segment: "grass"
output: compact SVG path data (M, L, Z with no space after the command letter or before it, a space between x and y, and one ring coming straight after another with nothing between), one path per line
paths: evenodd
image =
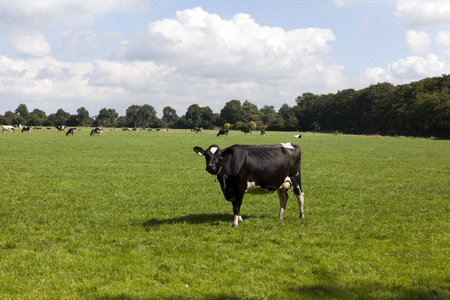
M349 136L305 133L300 141L292 139L292 133L271 132L265 137L235 133L227 137L216 137L211 131L200 134L180 131L164 132L131 132L105 131L104 136L90 137L87 129L70 136L54 131L0 134L0 169L3 177L0 192L0 299L253 299L446 299L450 298L449 248L450 141L426 139ZM277 196L246 195L241 210L245 224L235 229L230 228L233 220L231 204L225 201L213 176L204 171L205 161L192 151L193 146L206 147L214 143L223 148L233 144L273 144L292 140L302 146L302 171L306 220L298 220L298 205L291 195L284 222L277 219L279 206Z

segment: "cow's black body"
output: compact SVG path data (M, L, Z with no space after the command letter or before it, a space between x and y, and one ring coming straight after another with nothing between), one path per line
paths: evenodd
M217 135L217 137L221 135L229 136L228 135L229 131L227 130L220 129Z
M66 136L70 135L74 135L74 132L76 128L71 128L67 131Z
M303 192L301 186L301 175L300 171L301 151L299 146L289 143L268 146L234 145L222 150L216 145L212 145L206 151L199 147L194 147L194 151L198 154L206 157L206 171L216 176L216 179L220 182L221 188L226 200L231 201L233 205L233 212L235 216L234 226L238 226L238 221L243 222L240 213L240 208L245 193L271 193L277 190L280 201L280 218L283 219L288 197L287 190L292 187L300 206L300 218L304 218L303 207Z
M95 134L98 134L103 135L103 129L101 128L95 128L91 130L90 136L95 136Z

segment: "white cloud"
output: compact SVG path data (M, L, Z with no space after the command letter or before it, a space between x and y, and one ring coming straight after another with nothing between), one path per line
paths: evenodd
M38 99L45 101L56 98L62 97L70 99L78 97L86 97L90 93L86 91L87 85L87 80L83 77L93 71L92 66L88 63L73 63L61 62L49 57L39 58L14 59L4 56L0 56L0 64L6 72L0 72L0 94L5 95L14 95L15 98L24 98L32 101ZM16 74L16 76L10 76L11 73Z
M9 38L11 39L9 41L10 47L12 52L21 55L33 56L37 57L49 55L50 51L50 45L41 33L29 34L19 33Z
M144 0L92 0L88 1L68 0L52 0L40 1L18 0L11 1L7 0L0 0L0 32L15 29L22 29L43 30L59 24L84 24L92 22L95 16L101 14L111 12L136 12L148 10L149 2Z
M110 42L120 38L122 34L111 32L110 33L98 34L91 30L68 30L63 33L62 40L63 44L62 48L65 53L70 53L78 55L88 55L95 54L101 47L105 47Z
M116 62L112 61L99 60L95 62L95 67L93 72L89 76L89 84L96 86L121 86L125 89L131 90L140 89L148 90L151 89L155 90L161 88L170 75L174 72L175 68L162 65L157 65L151 61Z
M413 53L424 53L428 51L432 41L428 35L428 34L423 31L408 30L406 33L405 38L408 49L410 51Z
M330 44L336 39L331 29L313 28L303 28L288 31L278 27L261 26L247 14L240 13L226 20L215 14L211 14L200 8L177 11L174 18L151 22L144 32L138 33L134 38L124 41L109 58L100 59L90 63L75 63L59 61L46 56L51 49L38 46L24 58L0 56L0 65L6 65L0 71L0 96L13 94L15 98L34 99L36 105L29 103L30 108L50 99L77 99L69 102L74 113L78 107L111 107L123 114L130 104L151 104L160 112L164 106L170 105L182 114L190 104L208 105L217 113L226 101L233 99L248 99L259 106L292 101L301 93L307 91L319 93L331 92L341 88L346 79L343 75L344 67L333 62L328 56L332 51ZM76 31L72 29L65 32L62 42L63 48L71 53L89 54L106 42L117 37L99 35L87 28ZM84 14L103 11L95 5L89 10L77 2L63 1L64 10L70 2ZM33 3L30 14L42 16ZM24 51L17 39L14 49ZM41 35L41 45L45 45L45 38ZM16 73L16 77L5 76ZM59 104L55 101L56 110ZM100 42L95 42L100 37Z
M440 59L436 54L428 54L425 56L410 56L406 58L397 60L397 61L389 64L386 69L380 68L368 68L365 73L361 81L364 84L376 83L378 82L387 81L396 84L405 83L420 79L427 77L439 76L449 71L450 64L444 60Z
M445 63L439 59L437 55L433 54L429 54L424 57L415 56L411 56L404 59L401 59L395 62L390 65L390 70L395 77L400 78L404 78L408 80L412 78L420 78L432 76L445 73Z
M450 60L450 31L442 31L437 33L435 40L435 44L439 54L448 60Z
M413 28L432 25L450 25L450 1L446 0L397 0L396 7L396 15L400 17L409 27Z
M355 3L376 3L378 4L383 2L387 2L387 3L391 2L395 2L397 0L332 0L336 5L341 7L351 5Z
M240 13L229 20L223 20L217 15L211 14L199 8L178 11L174 19L166 19L150 23L147 32L136 39L125 44L116 53L116 58L132 60L151 60L176 67L179 72L184 72L194 76L209 78L217 78L225 82L244 81L275 80L306 76L306 77L317 76L321 83L328 73L315 68L315 74L306 75L306 70L322 64L323 56L331 52L330 42L335 40L333 33L330 29L313 28L299 29L287 31L277 27L259 26L249 15Z
M383 82L390 81L392 80L392 76L390 75L386 69L381 68L377 67L378 68L368 68L365 72L361 80L361 84L362 86L366 86L366 85L378 82Z

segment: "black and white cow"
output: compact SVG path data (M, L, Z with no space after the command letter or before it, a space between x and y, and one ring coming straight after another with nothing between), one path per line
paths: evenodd
M221 134L222 135L228 136L229 131L227 130L220 129L217 135L218 138Z
M266 132L265 129L262 129L261 131L261 135L264 136L265 136Z
M22 131L21 129L22 134L24 131L30 132L32 128L30 127L32 126L23 126Z
M15 134L15 130L13 126L5 125L3 125L2 128L2 133L4 133L5 131L14 132Z
M67 137L69 134L71 135L75 135L74 134L76 128L69 128L69 129L66 134Z
M64 125L60 125L55 127L58 131L65 131L66 130L66 126Z
M241 131L245 134L248 133L252 134L252 130L250 129L245 129Z
M98 134L103 135L103 128L95 128L91 130L90 136L95 136L95 134Z
M243 199L245 193L254 193L258 194L278 192L280 207L279 219L284 219L285 211L288 199L287 190L293 187L294 196L296 197L300 208L300 218L304 218L304 213L303 209L304 201L304 195L301 185L300 163L301 161L301 148L291 143L284 143L284 144L260 146L248 145L234 145L222 150L217 145L213 145L204 151L201 147L194 147L194 150L197 154L206 158L206 171L213 175L219 182L225 199L232 202L234 217L233 227L237 227L242 220L240 209Z
M294 135L293 138L301 138L303 136L301 135Z

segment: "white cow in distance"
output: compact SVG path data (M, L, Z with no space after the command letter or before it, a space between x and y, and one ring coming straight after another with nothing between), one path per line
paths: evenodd
M15 130L13 126L3 125L2 128L2 133L5 131L14 132L15 134Z

